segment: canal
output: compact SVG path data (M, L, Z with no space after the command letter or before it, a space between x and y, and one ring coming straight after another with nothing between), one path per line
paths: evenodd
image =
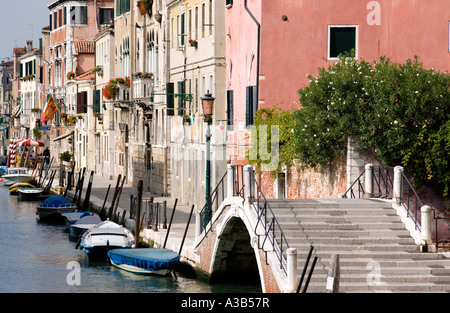
M196 279L189 278L178 275L165 277L136 275L116 268L105 262L92 263L88 261L83 251L75 249L76 243L70 240L63 224L56 225L40 222L35 213L38 202L26 202L18 201L18 196L10 196L8 187L0 186L0 293L86 293L99 292L106 293L110 292L137 293L190 293L261 292L260 286L240 284L212 284Z

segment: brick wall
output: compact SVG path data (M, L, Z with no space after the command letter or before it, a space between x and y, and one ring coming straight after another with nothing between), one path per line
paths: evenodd
M285 184L287 188L287 199L325 198L334 198L346 191L347 180L346 165L346 158L342 157L323 169L323 171L311 169L303 169L298 165L288 168L285 173L286 181L274 178L269 172L261 172L261 180L258 173L256 178L261 181L260 185L264 194L267 199L282 198L281 194L283 188L278 186Z

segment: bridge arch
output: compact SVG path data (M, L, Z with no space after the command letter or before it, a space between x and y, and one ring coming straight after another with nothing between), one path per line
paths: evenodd
M196 253L200 259L198 260L202 271L207 273L211 282L228 281L237 279L255 283L260 282L262 292L280 292L280 287L279 274L276 269L279 265L274 267L270 265L277 262L271 262L270 252L268 257L264 251L258 246L258 238L255 233L255 229L258 220L254 209L248 205L243 203L243 199L239 197L230 197L225 199L214 215L208 227L208 231L204 231L198 239L196 243Z

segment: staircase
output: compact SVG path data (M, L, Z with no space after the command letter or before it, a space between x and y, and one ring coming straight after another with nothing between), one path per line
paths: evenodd
M389 202L381 200L351 199L312 199L307 200L269 200L270 205L286 237L290 247L297 249L298 265L298 275L301 275L311 244L315 248L309 264L308 272L315 254L319 257L312 277L306 292L326 292L327 275L331 256L337 254L340 259L340 279L339 292L355 293L370 292L450 292L450 259L438 253L420 253L410 234Z

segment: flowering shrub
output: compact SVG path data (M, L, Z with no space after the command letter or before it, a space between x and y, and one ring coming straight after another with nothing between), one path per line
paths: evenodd
M295 112L296 124L294 141L297 158L303 163L312 167L319 167L330 163L333 158L346 153L347 139L350 135L357 140L360 148L372 152L374 156L386 165L404 165L406 173L412 174L416 187L427 180L437 184L444 195L448 195L450 191L450 164L448 157L450 150L450 87L450 75L431 69L425 69L418 59L409 60L404 64L396 64L385 58L369 63L342 56L339 61L327 69L321 68L317 77L309 76L310 84L299 91L300 102L303 107Z
M60 114L60 118L62 119L67 118L68 114L67 116L67 113L64 113L64 112Z
M137 2L137 6L139 10L142 15L148 14L151 15L152 11L153 0L140 0L138 1Z

